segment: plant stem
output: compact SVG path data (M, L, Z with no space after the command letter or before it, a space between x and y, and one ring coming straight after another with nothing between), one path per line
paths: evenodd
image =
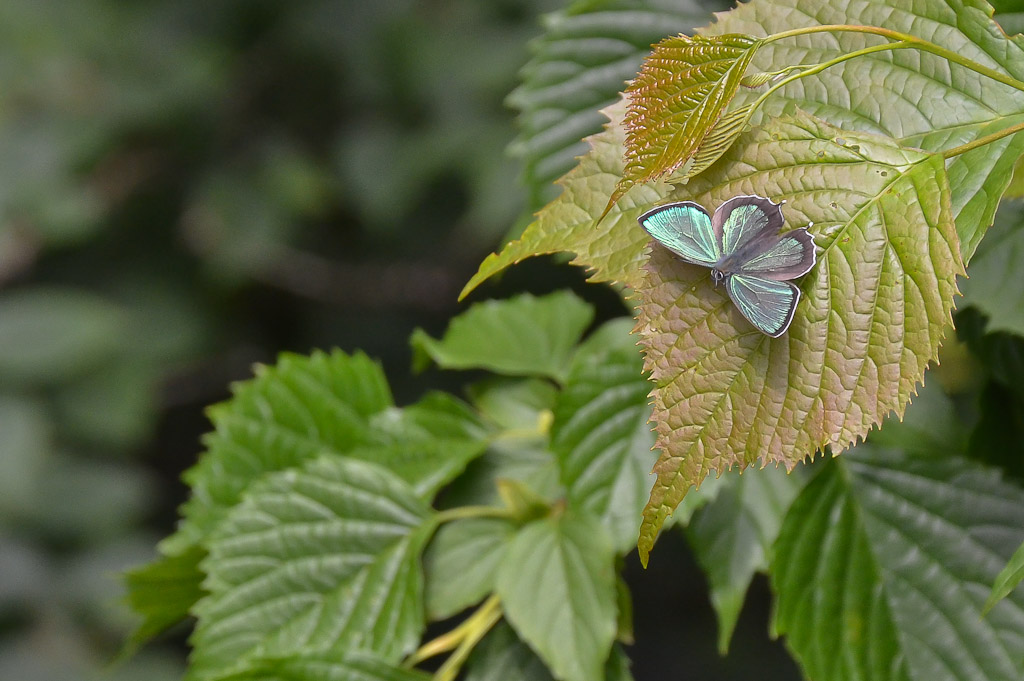
M794 80L807 76L816 74L830 67L851 59L877 52L916 47L906 41L873 46L842 55L826 62L821 63L800 72L787 77L773 85L758 98L752 106L752 111L758 108L767 97Z
M997 81L1024 92L1024 83L1003 73L977 63L959 54L912 35L879 27L854 25L822 25L788 30L763 38L763 45L780 39L823 32L851 32L878 35L895 40L934 54Z
M944 159L948 159L970 151L974 149L991 143L1008 136L1024 130L1024 122L1022 122L991 134L980 137L968 143L943 151L942 155Z
M427 659L464 645L467 640L473 640L473 646L489 630L501 615L499 596L492 595L468 618L453 630L426 643L406 659L403 663L403 668L411 668Z
M455 520L469 518L482 518L486 517L509 518L513 516L507 508L492 506L465 506L439 511L435 517L436 522L439 524Z
M468 628L465 635L457 648L441 666L434 675L434 681L454 681L471 652L479 642L502 616L500 605L500 600L497 595L492 595L485 602L464 624L474 621L472 627Z

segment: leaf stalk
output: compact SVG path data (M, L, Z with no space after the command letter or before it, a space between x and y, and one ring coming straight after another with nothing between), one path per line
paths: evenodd
M762 45L781 39L824 32L851 32L877 35L894 40L936 55L1018 90L1024 91L1024 82L973 61L957 53L913 35L879 27L860 25L823 25L787 30L764 38Z
M977 148L991 143L1008 136L1024 131L1024 122L1008 127L994 133L980 137L968 143L943 151L942 155L945 160L965 153Z
M430 658L449 651L455 651L441 666L434 675L434 681L453 681L472 650L501 617L500 598L496 595L491 595L473 614L453 630L426 643L406 659L403 663L403 667L409 669Z

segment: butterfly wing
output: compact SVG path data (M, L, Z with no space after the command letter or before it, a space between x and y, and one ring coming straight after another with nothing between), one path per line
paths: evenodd
M793 279L804 275L814 267L816 260L815 246L812 236L805 227L785 233L780 237L776 237L776 242L760 252L752 253L745 249L739 255L744 258L738 262L733 271L739 274L747 275L779 281Z
M732 256L731 260L739 260L745 252L757 253L765 250L775 242L784 224L781 205L763 197L746 195L741 195L727 200L717 208L712 219L712 226L718 242L725 256Z
M792 321L800 294L799 288L789 282L779 281L741 274L732 274L726 280L726 291L736 306L746 319L761 332L772 337L779 337L786 331Z
M717 263L721 255L720 242L716 239L712 226L712 220L705 209L697 203L687 201L668 204L657 207L645 213L638 218L639 223L654 239L677 255L686 262L711 267Z

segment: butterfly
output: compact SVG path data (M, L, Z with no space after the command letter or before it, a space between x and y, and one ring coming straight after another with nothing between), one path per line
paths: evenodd
M716 286L723 282L727 293L742 315L763 334L778 338L791 324L801 291L789 281L804 275L812 269L816 261L814 239L805 226L780 234L784 221L780 204L759 196L744 195L734 197L721 204L712 216L699 204L689 201L666 204L648 211L638 218L640 225L658 242L685 262L711 268L711 276Z

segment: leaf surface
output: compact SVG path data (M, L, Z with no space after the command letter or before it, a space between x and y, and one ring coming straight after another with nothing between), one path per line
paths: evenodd
M591 149L574 169L561 179L562 193L541 210L519 239L506 244L500 252L488 255L460 294L462 299L483 282L511 265L533 256L567 251L575 254L572 264L588 268L591 282L616 282L634 287L639 281L644 251L649 238L635 220L648 208L669 196L672 187L661 180L634 186L626 192L602 219L602 214L623 172L624 164L622 153L625 135L621 122L626 107L621 102L603 111L612 122L604 131L587 139Z
M488 635L472 655L467 665L466 681L553 681L552 675L541 659L524 643L517 637L515 632L506 623L500 623ZM605 681L632 681L629 659L620 645L614 645L601 678Z
M259 660L248 670L222 677L217 681L308 681L312 679L319 681L430 681L430 676L417 670L403 669L367 654L339 651L309 654L300 657Z
M1024 336L1024 307L1021 303L1024 298L1024 278L1021 273L1024 262L1024 211L1018 205L1008 204L1001 208L987 237L980 245L972 260L968 271L969 277L963 284L965 303L975 306L988 317L987 331L1007 331Z
M558 459L562 482L566 487L570 504L602 519L617 551L625 554L635 542L637 524L653 480L649 472L656 458L651 450L654 440L650 425L649 384L642 372L642 358L635 348L583 355L574 363L565 387L558 397L552 426L551 447Z
M426 579L426 604L428 616L433 620L445 619L478 602L494 590L496 573L505 554L505 546L514 533L514 526L506 520L495 518L473 518L457 520L444 525L436 534L424 556Z
M722 655L726 653L751 581L755 573L767 569L769 553L789 506L804 484L804 478L796 472L789 474L783 469L772 467L758 470L747 470L741 475L728 475L715 498L697 512L685 530L699 561L710 579L711 601L717 615L719 624L718 648Z
M424 625L421 573L419 555L431 529L430 512L407 485L383 467L330 455L310 461L301 469L286 470L265 477L228 516L210 542L209 556L202 566L208 576L203 585L210 593L194 607L199 621L192 638L191 679L213 678L263 657L283 657L331 650L368 651L393 664L416 645Z
M207 452L183 476L192 488L192 495L182 508L184 520L178 531L161 544L162 551L173 554L202 539L215 528L228 509L239 501L241 493L262 474L296 466L327 451L341 453L365 440L369 416L394 405L382 368L362 353L355 354L314 352L310 357L284 353L275 366L258 366L256 379L234 384L232 400L210 407L208 413L215 430L203 438Z
M593 517L569 511L528 524L520 530L510 544L498 574L497 589L506 617L519 634L545 662L559 681L589 681L600 678L617 631L616 596L613 548L600 524Z
M997 576L988 599L985 604L982 612L988 612L1001 600L1005 598L1024 581L1024 543L1016 551L1005 566Z
M912 49L876 53L853 59L787 85L769 97L751 122L763 123L796 105L845 129L887 134L907 146L932 151L949 149L1024 121L1020 91L935 55ZM1024 39L1019 35L1009 38L991 18L993 9L982 0L906 3L895 0L870 0L854 3L816 3L805 0L753 0L719 16L716 22L700 32L705 35L741 33L762 36L790 29L823 24L846 24L878 26L915 35L1016 79L1024 79ZM947 162L952 204L965 261L969 260L991 222L999 201L1024 150L1024 134L1019 133L953 158ZM782 40L761 46L752 60L752 69L771 71L802 63L821 63L858 49L885 42L881 37L855 33L823 33ZM738 93L737 106L758 96L754 93Z
M1024 534L1024 492L1000 480L997 474L959 458L912 459L896 450L880 451L866 445L830 463L800 494L783 523L771 569L777 600L776 625L809 678L825 681L906 679L940 681L1009 681L1024 676L1024 594L1018 593L997 605L984 619L981 615L988 587Z
M614 203L632 184L648 182L678 170L691 160L720 120L739 88L742 77L760 45L760 41L748 35L737 34L671 36L656 44L625 92L630 103L624 121L626 132L624 174L611 198ZM729 119L723 129L732 130L735 122ZM704 158L701 166L710 165Z
M800 113L776 119L744 136L720 164L689 183L693 199L712 209L734 195L756 193L787 202L783 213L790 227L809 224L819 250L817 266L799 283L803 294L788 332L776 340L754 330L710 277L708 269L682 263L664 248L653 248L646 283L639 290L638 328L655 388L652 394L661 457L655 467L657 476L641 527L640 553L645 560L661 525L689 489L710 474L755 463L784 463L788 468L827 445L837 453L863 436L892 410L901 414L937 350L950 317L957 276L963 272L942 158L896 145L882 136L844 132L818 119Z
M484 368L500 374L519 376L544 376L560 381L564 379L574 347L593 319L593 308L570 291L560 291L541 297L523 294L507 300L491 300L476 304L451 321L443 339L435 340L418 328L410 340L414 353L414 367L423 369L432 361L442 368L451 369Z
M690 32L692 28L708 21L710 13L693 0L575 0L567 8L543 16L544 34L531 43L531 58L521 72L522 84L510 94L506 102L519 111L519 133L509 151L523 160L525 181L530 190L532 207L538 208L558 192L553 182L576 165L576 158L588 150L582 138L600 132L606 120L599 110L614 102L628 80L634 77L643 56L649 53L651 45L668 35Z
M132 610L144 617L131 636L125 647L126 652L132 651L176 623L188 616L190 607L204 594L201 585L203 577L198 565L206 557L206 551L196 545L178 556L164 556L146 565L127 571L123 578L127 594L127 601Z

